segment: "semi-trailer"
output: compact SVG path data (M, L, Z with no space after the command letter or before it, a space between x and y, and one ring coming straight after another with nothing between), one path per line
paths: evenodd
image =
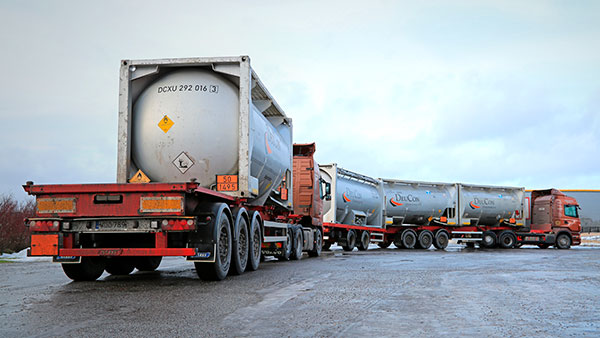
M37 185L29 182L23 188L37 199L36 216L25 221L32 231L30 256L53 256L55 262L60 262L66 275L74 280L95 280L105 271L114 274L128 274L134 269L155 270L163 256L184 256L195 264L197 273L202 279L220 280L231 274L258 269L262 255L273 255L283 259L300 259L303 250L317 256L321 251L322 224L309 215L294 214L292 180L292 120L288 118L251 67L249 56L145 60L122 60L120 71L117 184ZM312 203L313 214L319 213L316 203Z
M163 256L183 256L194 263L199 278L219 281L229 275L257 269L263 257L268 255L283 259L301 259L303 251L315 257L336 241L347 250L366 250L371 241L385 248L393 242L399 247L445 248L450 238L492 246L512 247L527 243L564 248L579 244L577 202L555 190L532 192L531 203L523 196L523 188L495 187L376 179L331 165L318 165L314 159L315 143L292 145L292 123L251 68L249 56L229 57L144 60L122 60L120 72L117 182L106 184L35 185L29 181L23 188L36 198L36 216L25 220L32 233L30 256L51 256L72 280L95 280L105 271L115 275L129 274L135 268L142 271L157 269Z

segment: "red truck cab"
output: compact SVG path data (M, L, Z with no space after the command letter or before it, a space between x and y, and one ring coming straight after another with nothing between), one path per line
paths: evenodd
M538 244L541 248L545 248L551 245L551 243L560 248L567 248L573 245L579 245L581 241L580 233L581 229L581 223L578 213L579 205L575 199L564 194L556 189L547 189L545 190L535 190L531 192L531 221L530 228L532 233L546 233L550 238L544 243Z

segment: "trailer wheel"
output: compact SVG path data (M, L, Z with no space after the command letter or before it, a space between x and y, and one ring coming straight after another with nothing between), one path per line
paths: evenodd
M403 248L404 247L402 243L402 238L401 234L397 234L394 239L393 242L395 246L399 249Z
M368 231L362 231L361 234L361 238L357 246L359 251L364 251L368 250L369 245L370 241L370 233L369 235Z
M562 233L558 235L556 241L556 247L559 249L569 249L571 245L571 239L567 234L563 233Z
M112 257L107 259L105 268L106 272L112 275L128 275L133 271L135 267L135 263L133 259L129 257Z
M443 230L438 230L435 234L433 244L436 249L444 249L448 246L449 240L449 236L447 232Z
M136 257L135 262L135 267L140 271L153 271L157 269L160 264L162 260L162 256L147 256L143 257Z
M356 234L354 230L349 230L346 237L346 242L342 247L344 251L351 251L354 249L356 242Z
M377 245L381 248L387 248L393 243L391 242L383 240L385 241L381 242L378 242Z
M484 231L482 235L481 246L485 247L486 248L492 248L496 246L498 241L498 239L495 233L491 231Z
M422 249L429 249L433 243L433 233L428 230L424 230L420 232L418 237L417 246Z
M250 235L250 241L248 258L248 262L246 268L247 270L256 271L260 265L261 259L262 235L261 237L260 222L258 215L253 214L251 218Z
M77 264L67 264L63 263L62 266L64 272L68 277L74 281L93 281L100 277L104 271L105 267L105 259L101 257L81 257L81 262Z
M244 217L240 215L241 219L239 221L237 232L237 240L234 239L232 242L232 263L233 269L230 269L230 273L237 275L242 275L246 268L248 261L248 256L249 238L248 231L247 222Z
M294 260L299 260L302 258L303 248L303 239L302 228L300 227L293 227L294 236L294 240L293 249L291 255L291 259Z
M232 252L231 254L232 245L231 232L231 225L228 217L225 211L228 207L223 205L218 212L215 222L216 230L214 234L216 242L215 259L214 263L195 262L195 268L198 276L204 280L213 280L217 281L222 280L226 277L230 269Z
M411 249L415 247L417 240L417 235L415 231L411 229L406 229L408 230L404 230L401 236L401 238L402 244L404 248Z
M316 257L320 256L322 250L323 244L321 230L319 229L315 229L315 237L314 248L308 252L309 257Z
M513 248L516 242L516 237L515 235L512 231L508 230L504 230L506 231L502 231L498 237L499 246L502 248L507 249Z
M293 229L289 226L288 226L286 234L286 240L285 244L284 253L285 254L277 256L278 260L289 260L290 257L292 252L293 246Z

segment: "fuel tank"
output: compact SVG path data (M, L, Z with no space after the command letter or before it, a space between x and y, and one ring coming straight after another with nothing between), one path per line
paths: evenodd
M497 226L503 224L508 224L516 226L523 226L525 189L514 187L503 187L476 185L458 184L459 194L459 209L460 225Z
M382 211L383 203L383 198L380 181L375 179L340 168L335 164L328 164L324 165L319 165L322 179L331 184L331 199L323 202L323 222L379 227L383 227L383 215Z
M250 204L263 205L268 199L290 210L292 206L292 188L285 197L280 193L282 185L291 184L292 152L292 125L250 67L249 57L243 56L234 58L208 58L123 61L122 70L121 91L127 92L124 110L130 110L130 119L120 119L119 148L120 159L127 158L127 168L119 167L118 181L127 181L140 170L153 182L185 182L195 178L202 187L216 190L238 197L248 198ZM221 179L228 184L217 184L217 175L229 175ZM121 128L121 124L128 125L129 129Z
M452 225L457 224L455 209L457 202L458 189L456 184L424 182L382 179L385 198L385 215L387 221L397 225L401 224L420 225L425 225L430 224L433 220Z

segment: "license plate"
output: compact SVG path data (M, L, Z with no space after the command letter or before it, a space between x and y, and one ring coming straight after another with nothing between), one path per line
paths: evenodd
M95 228L98 230L108 230L119 229L117 230L123 229L127 229L127 222L125 221L98 221L100 222L96 222L96 224Z

